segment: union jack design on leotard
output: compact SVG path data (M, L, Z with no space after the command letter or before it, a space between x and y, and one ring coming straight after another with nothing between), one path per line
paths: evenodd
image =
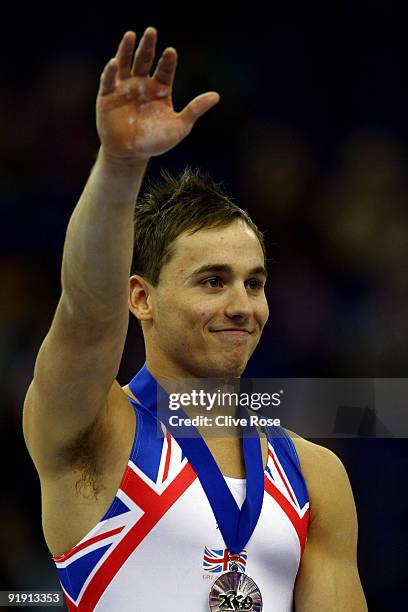
M143 407L132 401L137 421L136 434L128 464L113 502L101 521L70 551L59 557L54 557L68 609L90 612L96 608L109 588L111 593L117 577L123 571L126 561L138 551L175 504L183 503L184 496L197 480L197 475L173 437L164 428L164 437L157 437L157 423ZM308 519L308 498L298 459L291 440L284 430L275 430L268 433L268 464L264 474L265 494L271 496L283 511L296 531L301 553L305 547ZM213 573L223 572L230 568L225 557L225 550L205 542L206 534L203 534L202 548L197 551L197 570ZM238 561L239 567L243 572L247 563L247 551L241 551Z
M298 536L302 554L306 543L309 518L309 502L306 488L303 479L299 479L300 465L292 440L282 428L275 428L273 432L269 431L270 435L268 443L268 463L264 474L265 492L275 499L292 523ZM293 452L287 452L288 446Z
M98 525L76 546L66 554L54 558L69 610L92 611L105 589L133 551L154 527L159 520L178 499L197 477L193 469L170 434L164 430L164 437L157 437L156 425L149 415L142 413L139 406L137 422L138 432L135 439L129 461L119 489L111 506ZM142 431L149 441L147 445L140 444ZM105 528L99 533L101 525ZM99 534L93 535L97 529Z

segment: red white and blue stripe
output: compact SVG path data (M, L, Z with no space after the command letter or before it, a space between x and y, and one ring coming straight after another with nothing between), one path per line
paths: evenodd
M130 584L143 577L143 571L149 571L142 553L136 565L130 566L129 562L148 540L154 537L160 522L171 513L176 517L191 486L201 487L194 470L169 432L164 431L164 437L157 437L157 423L143 407L132 401L137 420L136 434L129 460L117 493L109 509L101 520L71 551L54 559L69 611L92 612L99 605L99 610L112 609L103 607L104 594L113 589L118 576L127 570L131 571ZM283 512L295 530L301 553L305 547L309 512L309 504L306 486L300 468L299 461L291 440L284 430L268 431L268 464L264 474L265 493L270 496ZM201 547L191 554L196 560L197 572L218 573L229 570L232 558L228 558L226 550L213 544L207 534L202 533ZM243 572L254 553L243 550L236 561ZM197 508L183 509L193 522ZM212 513L204 498L201 504L202 512ZM175 555L174 563L183 564L183 559ZM179 526L181 533L184 526L181 521ZM160 541L160 549L166 544ZM212 515L211 524L216 524Z

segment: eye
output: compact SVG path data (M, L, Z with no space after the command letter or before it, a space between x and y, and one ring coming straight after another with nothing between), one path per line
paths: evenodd
M247 281L247 284L251 290L259 290L263 288L264 284L263 282L257 279L249 279L251 280Z
M201 281L201 284L210 288L218 288L222 286L222 279L218 277L210 277Z

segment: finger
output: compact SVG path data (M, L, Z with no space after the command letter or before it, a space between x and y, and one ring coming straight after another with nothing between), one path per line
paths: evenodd
M165 86L171 87L173 83L174 79L175 72L177 64L177 51L172 47L168 47L163 53L158 63L155 71L153 75L153 79L155 79Z
M127 31L123 37L119 45L116 55L119 65L119 70L118 75L120 79L125 79L129 77L132 63L132 59L136 40L136 34L132 31Z
M149 74L155 54L157 35L156 29L152 27L147 27L137 49L131 71L133 75L145 77Z
M208 92L195 97L178 115L188 129L191 129L198 118L219 102L220 98L219 94L215 92Z
M102 72L100 82L99 95L106 95L110 93L114 88L119 66L117 58L115 57L110 60L105 67L104 71Z

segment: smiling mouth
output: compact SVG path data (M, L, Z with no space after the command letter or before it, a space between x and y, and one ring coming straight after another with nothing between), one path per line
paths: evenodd
M244 336L248 336L252 333L246 330L232 329L223 329L221 330L211 330L211 333L222 334L220 335Z

